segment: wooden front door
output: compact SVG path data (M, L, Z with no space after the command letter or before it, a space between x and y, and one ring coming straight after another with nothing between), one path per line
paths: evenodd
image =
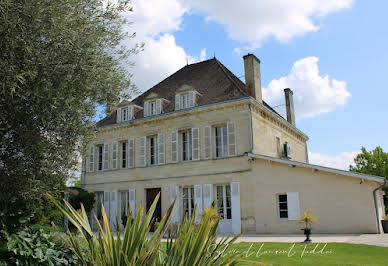
M155 211L154 211L152 220L150 225L151 227L150 231L153 232L155 231L155 224L156 222L160 222L162 216L161 205L161 188L153 188L149 189L146 189L146 205L147 213L159 192L160 194L160 195Z

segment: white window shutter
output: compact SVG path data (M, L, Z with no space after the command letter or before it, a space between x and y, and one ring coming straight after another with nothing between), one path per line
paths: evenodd
M104 148L103 155L103 169L105 170L109 169L109 145L108 143L104 143L104 145L103 150Z
M238 234L241 232L241 216L240 195L240 182L232 182L230 183L231 191L231 202L232 222L232 229L233 233Z
M146 117L150 114L148 113L149 111L149 102L147 101L145 102L144 103L144 107L143 111L144 113L144 117Z
M178 162L178 132L176 131L172 131L171 134L171 162L175 163Z
M180 94L175 94L175 110L180 110Z
M136 214L136 196L135 189L129 189L129 202L132 214L132 218L134 218Z
M211 130L211 126L207 125L209 126L205 126L204 131L204 145L205 159L211 159L212 155L212 141Z
M158 151L158 165L165 164L165 138L164 133L159 133L157 137Z
M234 156L237 154L236 135L236 131L235 122L228 122L227 125L228 144L228 155L230 156Z
M113 169L117 169L117 164L118 146L118 142L116 141L115 140L112 144L112 167Z
M290 160L292 157L292 148L290 144L291 143L288 143L287 148L287 155Z
M114 228L115 226L116 221L116 217L119 213L118 212L118 191L116 190L112 190L114 191L110 191L110 222L111 228Z
M117 111L117 123L120 123L121 121L121 108L118 108Z
M200 158L200 143L199 128L192 128L192 160L199 160Z
M128 109L128 120L132 120L133 119L134 111L134 106L129 106Z
M195 93L196 92L193 91L189 92L188 97L188 107L194 107L195 105Z
M300 209L299 196L299 192L288 192L287 195L288 214L288 220L299 220L300 218Z
M94 160L95 156L95 150L94 146L91 146L89 152L89 172L94 172L94 168L95 162L94 163L95 158Z
M195 185L194 186L194 203L196 206L197 207L196 212L196 216L195 218L196 222L199 222L201 218L202 210L202 184L197 184Z
M162 99L157 99L156 102L156 114L161 114L162 112Z
M106 214L106 215L109 221L110 219L110 191L104 191L104 206L103 204Z
M134 166L134 150L135 146L134 148L135 143L134 142L134 138L129 138L128 141L128 150L127 155L128 153L127 159L128 163L127 161L128 168L133 168Z
M203 184L203 209L205 209L209 208L213 201L213 185L211 184Z
M139 165L143 167L147 166L146 165L146 147L146 136L144 136L140 138L140 148L139 161Z
M176 198L176 200L171 216L172 214L172 222L176 223L179 222L179 189L178 185L174 184L172 185L170 185L170 203L172 203Z

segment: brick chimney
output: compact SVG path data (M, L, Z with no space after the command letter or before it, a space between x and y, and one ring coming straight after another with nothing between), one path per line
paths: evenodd
M286 88L285 90L284 88L285 97L286 111L287 117L287 121L294 126L295 126L295 116L294 109L293 94L292 90L288 88Z
M260 61L255 55L251 54L246 54L248 55L243 56L244 61L245 81L246 87L250 95L260 102L262 102L261 78L260 71Z

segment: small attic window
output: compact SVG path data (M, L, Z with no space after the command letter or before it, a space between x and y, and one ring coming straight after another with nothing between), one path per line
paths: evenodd
M145 101L144 104L144 117L156 115L162 114L164 105L169 101L164 100L166 99L159 98L159 99Z
M122 107L118 109L118 111L120 115L120 122L123 122L128 121L133 119L133 106L129 106L125 107Z
M175 96L175 110L177 110L189 108L193 107L197 105L197 97L199 94L194 90L190 90L192 91L184 92L177 92Z

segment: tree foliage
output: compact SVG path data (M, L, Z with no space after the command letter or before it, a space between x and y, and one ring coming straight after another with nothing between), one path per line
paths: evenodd
M0 153L0 172L1 182L0 191L14 191L29 204L37 205L42 204L43 192L48 191L57 196L64 188L66 179L79 163L79 157L84 151L83 145L93 133L94 125L93 119L97 106L104 105L119 97L123 90L131 91L130 75L123 68L130 54L137 52L140 47L136 45L130 50L121 45L122 41L133 36L125 32L126 22L121 14L126 11L132 11L128 1L118 1L114 5L102 0L9 0L0 2Z
M367 151L364 146L361 149L361 153L357 155L354 160L355 166L349 165L350 171L362 173L372 175L388 178L388 153L384 152L382 148L378 146L373 151Z

